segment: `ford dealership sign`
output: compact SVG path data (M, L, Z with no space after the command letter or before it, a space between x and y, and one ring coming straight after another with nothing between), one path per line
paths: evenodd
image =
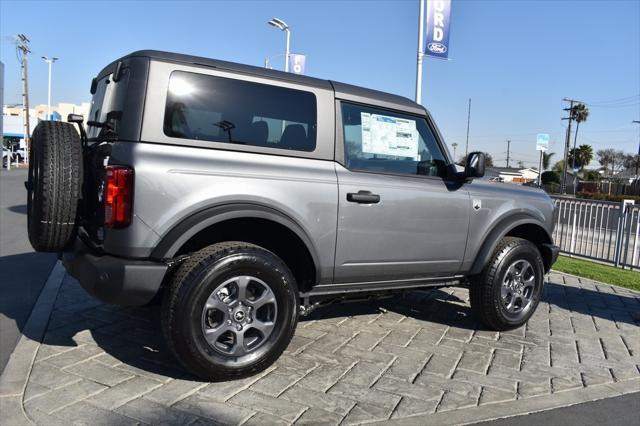
M448 59L449 43L450 18L451 0L427 0L427 25L426 44L425 55L444 59Z

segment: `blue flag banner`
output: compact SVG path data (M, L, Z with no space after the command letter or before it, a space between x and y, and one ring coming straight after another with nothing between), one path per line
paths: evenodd
M451 12L451 0L427 0L427 4L426 43L424 51L425 55L443 59L447 59L449 52L450 10Z
M306 56L301 54L289 54L289 69L292 73L304 75L305 70Z

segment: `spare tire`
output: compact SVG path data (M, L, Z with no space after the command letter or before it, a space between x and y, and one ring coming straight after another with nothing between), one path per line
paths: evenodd
M78 133L71 123L52 121L41 121L33 131L29 165L29 179L26 185L28 192L27 210L28 218L28 233L31 244L36 251L49 252L58 252L63 250L75 237L79 201L81 197L83 168L82 144Z

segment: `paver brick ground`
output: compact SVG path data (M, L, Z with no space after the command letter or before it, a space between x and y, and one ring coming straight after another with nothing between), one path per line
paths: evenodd
M65 277L22 399L27 415L37 424L293 424L356 424L415 416L518 400L640 378L640 293L566 275L550 273L538 311L524 328L501 333L483 329L471 316L466 288L411 291L384 301L335 305L319 309L309 318L302 319L287 351L272 367L255 376L235 381L216 383L202 383L182 369L167 350L160 333L159 307L126 308L101 304L89 297L71 277Z

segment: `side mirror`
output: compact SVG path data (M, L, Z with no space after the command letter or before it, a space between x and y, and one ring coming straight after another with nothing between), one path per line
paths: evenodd
M485 154L482 152L472 152L467 155L464 175L466 179L480 178L484 176L485 172Z

